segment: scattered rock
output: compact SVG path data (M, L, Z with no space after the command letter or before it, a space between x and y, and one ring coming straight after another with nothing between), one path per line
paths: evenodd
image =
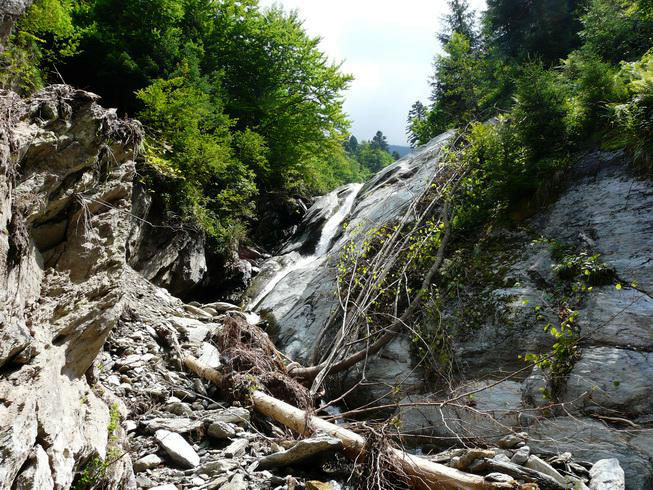
M224 451L225 456L229 458L234 458L242 456L249 445L249 441L246 439L235 439Z
M499 447L506 449L510 449L514 448L520 444L524 443L528 438L528 434L524 432L514 434L509 434L499 440L498 443Z
M185 468L193 468L198 466L200 462L200 458L195 451L186 441L183 437L176 433L161 429L156 432L155 437L157 441L161 446L173 462Z
M530 454L530 448L527 446L523 446L516 451L511 459L512 462L516 464L523 465L528 461Z
M209 436L218 439L226 439L234 437L236 435L236 431L234 427L230 424L225 422L218 421L210 424L207 432Z
M145 424L146 429L150 432L156 432L161 429L175 433L182 434L200 430L204 425L202 421L179 417L175 417L173 418L157 418L149 420Z

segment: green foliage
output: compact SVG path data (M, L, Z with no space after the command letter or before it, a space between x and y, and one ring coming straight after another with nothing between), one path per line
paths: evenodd
M453 227L457 230L468 230L499 217L509 208L510 204L531 191L535 187L536 177L528 157L528 149L521 142L520 136L509 119L502 117L494 124L473 123L465 135L465 140L461 149L450 154L450 159L453 164L462 165L466 168L467 172L456 194L456 204L454 211Z
M558 262L553 268L554 272L563 280L572 280L578 277L585 283L590 286L595 286L609 284L615 276L615 270L600 261L600 254L589 255L586 251L578 254L566 254L559 258Z
M165 173L177 179L178 204L185 215L193 217L209 235L215 237L220 245L227 246L241 231L240 224L242 220L251 216L252 210L251 201L257 190L254 181L256 170L266 169L265 146L260 136L251 131L239 132L234 139L230 129L233 123L210 96L197 88L185 77L176 77L169 80L159 80L136 94L145 107L140 116L154 132L147 150L147 161ZM233 143L243 160L235 159L231 144Z
M450 40L444 47L444 54L437 56L434 63L435 73L431 85L433 106L432 111L442 114L439 128L434 128L437 133L475 118L479 110L480 89L481 81L481 62L477 54L472 48L471 41L465 35L454 32Z
M19 20L5 50L0 53L0 87L13 89L22 94L29 94L42 87L51 67L65 58L76 54L81 30L73 24L72 13L78 5L74 0L36 0Z
M566 85L567 95L565 102L565 117L566 135L569 142L578 142L605 126L609 114L606 106L617 99L618 93L614 78L617 69L602 60L592 52L585 49L572 53L563 63L562 68L563 80Z
M512 0L488 0L486 13L483 20L487 38L504 56L521 61L538 58L548 64L557 62L578 45L577 33L579 29L578 14L584 2L577 0L544 0L534 1Z
M540 354L529 353L523 356L518 356L526 361L534 364L547 373L551 380L554 393L550 395L555 395L564 384L566 378L572 370L576 362L580 358L580 353L578 344L580 339L579 328L577 324L578 311L570 310L565 310L563 314L563 318L557 327L550 324L545 325L544 330L550 334L555 341L553 345L550 353Z
M544 68L540 63L526 65L522 74L517 81L515 98L516 102L512 112L512 116L519 135L522 141L531 148L532 158L538 158L550 155L553 151L562 149L566 143L565 112L566 91L557 74Z
M340 146L349 124L342 109L342 94L351 79L319 49L319 39L308 36L295 12L287 13L278 8L262 10L256 0L93 0L74 10L74 21L83 31L79 53L61 69L67 81L102 94L105 103L142 118L149 129L145 155L149 164L171 179L170 210L192 220L224 246L241 235L254 217L253 203L259 192L323 193L341 184L364 178L366 172L358 162L348 157Z
M633 155L635 160L644 171L649 172L653 171L653 49L643 56L639 61L632 63L623 63L619 72L618 79L626 94L626 98L624 102L612 104L611 108L613 113L615 125L625 136L627 144Z
M579 34L584 44L584 48L611 63L617 63L623 60L632 61L641 56L650 48L653 41L653 17L646 14L646 9L634 8L633 2L625 2L621 0L590 0L588 8L581 19L582 29Z

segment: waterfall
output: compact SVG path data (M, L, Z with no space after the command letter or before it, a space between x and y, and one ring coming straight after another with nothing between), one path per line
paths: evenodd
M350 213L354 205L357 195L363 184L349 184L346 189L347 193L346 197L338 202L336 210L326 221L322 227L320 237L314 252L310 255L302 255L297 252L291 252L287 255L291 260L287 264L283 266L268 280L264 288L249 302L248 309L255 310L261 302L275 287L282 279L292 272L313 265L324 259L330 248L333 240L339 231L342 224L345 219ZM331 192L336 195L342 192L342 188Z

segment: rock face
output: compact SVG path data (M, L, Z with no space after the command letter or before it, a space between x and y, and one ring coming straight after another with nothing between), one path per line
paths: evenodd
M139 124L118 119L114 111L103 110L97 103L98 96L64 86L53 86L24 101L9 93L0 93L0 381L0 488L9 489L14 484L39 488L69 488L76 473L86 462L107 456L110 435L115 448L121 446L120 428L109 431L110 415L107 403L91 390L84 376L125 309L123 279L129 222L125 217L130 210L135 151L142 138ZM133 477L128 457L115 467L111 488L129 487Z
M11 32L12 28L18 18L22 15L25 10L31 6L33 0L4 0L0 6L0 51L2 51L4 45Z
M482 287L463 291L468 303L444 305L443 315L460 328L452 332L452 351L461 379L436 396L415 370L408 338L399 337L367 365L365 390L356 390L360 402L377 398L401 380L406 392L422 391L421 395L411 394L405 401L435 400L473 392L453 406L422 406L400 410L402 431L457 440L460 436L493 441L506 434L509 427L527 431L534 440L528 443L533 451L568 452L589 460L616 457L626 473L626 487L632 490L653 487L653 381L653 260L653 183L630 173L627 155L619 151L588 153L573 166L557 199L516 229L495 231L490 238L501 252L484 263L486 280ZM360 189L346 218L348 230L332 234L329 249L316 257L315 244L324 236L324 223L346 201L347 189L338 190L315 203L291 243L279 255L266 263L250 289L251 306L272 316L278 326L280 344L291 357L304 362L311 356L311 346L336 305L334 265L341 248L356 230L391 222L428 181L438 163L437 152L448 136L444 134L420 151L388 167ZM546 394L553 391L546 374L536 368L530 375L495 384L496 380L524 366L517 354L549 352L555 340L542 328L545 322L560 322L560 308L552 299L564 280L556 270L563 259L556 254L556 248L579 254L581 250L605 266L605 278L587 291L579 305L577 320L582 338L580 355L556 395L567 411L559 409ZM481 311L469 325L460 319L460 312L469 306L480 305Z
M176 224L161 214L163 203L153 203L155 197L139 184L134 190L132 207L133 217L127 252L128 264L157 286L166 288L170 293L179 297L188 297L204 278L207 272L207 265L205 253L205 236L201 231L195 230L180 222Z
M266 262L246 294L252 299L250 306L271 316L279 327L278 343L292 359L304 362L311 356L314 341L336 306L334 292L336 288L336 266L338 255L344 244L356 234L364 234L369 228L393 222L415 197L429 185L437 168L441 149L452 136L452 132L441 135L416 153L407 156L381 171L362 187L345 186L319 199L308 211L295 236L279 255ZM406 386L418 384L419 380L412 372L408 338L399 337L382 350L376 359L371 359L367 367L368 392L364 395L372 400L387 392L387 386L402 383ZM344 231L341 225L345 220L349 223Z

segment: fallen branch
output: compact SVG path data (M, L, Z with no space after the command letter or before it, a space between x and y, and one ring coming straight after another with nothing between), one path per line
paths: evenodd
M307 436L317 432L322 432L337 438L342 442L345 454L355 460L364 451L366 440L360 435L319 418L255 389L251 394L251 401L258 412L273 419L301 435ZM516 489L520 486L516 482L506 483L487 482L483 477L463 472L407 453L395 448L389 448L390 454L408 477L415 488L426 490L439 489L474 490ZM202 378L222 387L226 378L219 372L202 364L192 356L183 356L183 362L188 368Z
M421 304L435 274L441 266L444 258L444 253L450 233L447 204L445 202L444 219L445 232L435 260L423 280L421 287L413 300L400 317L388 327L387 332L366 348L362 349L346 358L332 364L325 362L315 366L300 368L295 368L289 371L290 376L306 381L310 381L318 377L322 379L328 375L349 369L367 357L377 353L397 336L401 330L401 326L411 317L417 308Z

